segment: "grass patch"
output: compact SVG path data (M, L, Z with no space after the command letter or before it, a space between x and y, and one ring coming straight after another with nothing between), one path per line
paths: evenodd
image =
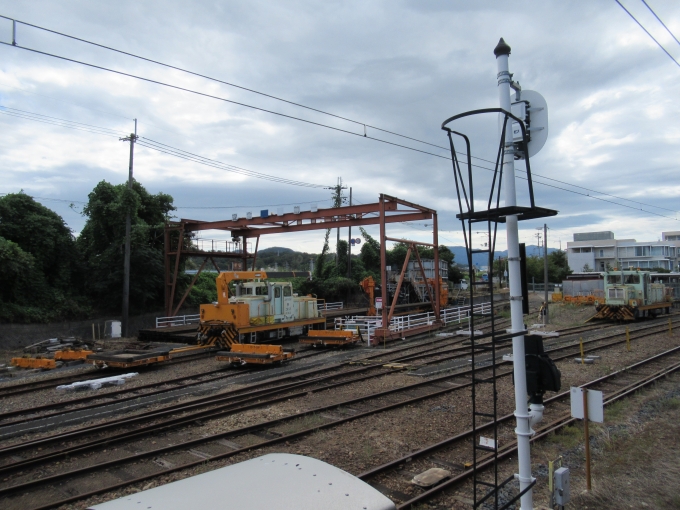
M605 410L605 422L616 421L620 420L624 416L624 412L626 409L623 400L618 400L608 405Z
M368 443L364 443L359 452L359 458L362 462L367 463L372 459L376 452L375 448L372 444L367 442Z
M680 409L680 398L676 397L667 400L666 406L667 410L676 410ZM679 507L680 509L680 504Z
M550 437L550 442L558 445L564 449L571 449L583 442L583 434L580 428L574 425L570 425L565 427L559 432Z
M327 421L317 413L305 416L283 425L277 430L282 434L286 435L295 433L303 430L318 427Z

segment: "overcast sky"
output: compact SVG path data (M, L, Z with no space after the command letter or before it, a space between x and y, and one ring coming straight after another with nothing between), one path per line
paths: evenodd
M680 192L680 69L613 0L560 2L408 1L226 1L203 2L155 1L0 1L2 15L116 48L445 147L448 143L440 125L445 118L468 110L498 106L494 49L501 35L512 48L510 70L524 88L540 92L549 103L549 137L542 151L531 160L534 174L583 187L579 188L535 177L536 204L559 210L559 216L548 219L550 247L566 246L575 231L613 230L617 238L657 241L663 231L680 230L677 211ZM111 137L9 116L0 108L0 194L23 190L60 214L77 235L85 221L79 211L93 187L102 180L120 184L127 179L129 146L117 140L133 129L133 118L138 118L138 135L248 170L318 185L334 185L340 176L359 203L377 202L379 192L394 195L439 210L440 243L463 245L450 161L440 158L216 100L2 45L0 49L0 106L114 130ZM135 157L135 177L151 192L165 191L174 197L177 217L215 220L262 209L329 207L330 190L278 184L196 164L138 146ZM17 44L363 134L362 126L18 24ZM473 136L473 155L493 161L497 126L492 118L456 126ZM680 62L680 47L639 0L622 2ZM317 253L322 248L323 230L312 233L264 237L259 246L284 246ZM647 2L680 40L680 2L651 0ZM390 236L431 240L431 222L389 227ZM368 135L447 157L449 152L368 128ZM539 220L520 223L520 241L534 243ZM11 43L11 23L0 19L0 40ZM609 202L545 186L542 182L598 197ZM505 249L505 235L501 232L497 247ZM479 233L473 240L478 246L485 238Z

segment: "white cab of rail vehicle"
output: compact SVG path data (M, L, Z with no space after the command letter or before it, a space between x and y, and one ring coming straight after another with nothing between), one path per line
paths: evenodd
M336 467L316 459L299 455L283 453L273 453L123 497L90 507L90 510L138 510L143 509L166 510L266 510L396 510L394 503L378 491L358 478Z

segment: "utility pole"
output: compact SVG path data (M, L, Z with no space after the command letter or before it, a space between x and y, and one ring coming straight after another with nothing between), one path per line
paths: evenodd
M543 236L544 250L544 301L543 324L546 325L549 323L548 291L548 258L547 235L547 224L544 224L544 232Z
M352 242L351 234L352 230L350 225L348 228L348 250L347 273L347 278L350 279L351 277L351 248ZM349 206L352 207L352 186L349 189Z
M509 215L506 219L506 228L508 252L511 316L511 332L519 335L512 338L513 352L513 364L515 399L516 406L514 414L516 418L517 451L519 472L517 477L520 485L520 491L526 490L520 500L522 510L533 510L533 496L531 486L533 480L531 470L530 439L534 432L531 428L532 421L536 422L535 414L543 411L543 405L531 404L532 415L528 412L524 336L524 326L522 304L522 288L519 249L518 215ZM497 62L497 76L500 108L511 113L511 89L520 90L520 86L512 81L508 61L511 50L510 46L501 38L494 52ZM505 207L512 207L517 205L514 161L515 153L511 125L505 131L503 167L505 190Z
M127 338L129 334L129 292L130 270L131 234L131 216L129 207L126 214L125 237L124 266L123 297L122 308L122 337ZM130 141L130 147L129 166L128 189L131 192L133 184L133 171L134 149L134 144L137 138L137 119L134 119L135 128L133 133L128 137L120 139L122 141Z

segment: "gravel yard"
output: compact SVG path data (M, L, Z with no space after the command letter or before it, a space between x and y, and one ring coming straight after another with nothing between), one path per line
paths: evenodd
M585 494L582 426L575 425L532 447L533 470L538 479L534 499L536 504L547 504L547 461L561 454L572 473L572 508L679 508L680 503L667 485L677 479L678 427L680 420L680 375L674 375L607 409L605 424L591 427L593 459L593 492ZM63 507L77 509L271 452L291 452L318 458L355 474L467 430L470 426L470 389L452 391L411 404L349 421L341 425L323 429L297 439L235 455L220 461L211 461ZM409 386L426 380L403 371L345 385L214 419L196 422L191 426L161 433L147 441L156 447L224 432L274 419L290 416L382 391ZM662 333L632 342L630 351L622 344L598 351L600 358L593 364L579 364L571 359L559 362L563 390L582 384L680 344L680 336L675 330L672 334ZM125 382L132 387L218 369L222 364L207 358L176 365L160 366L143 370L138 377ZM358 412L362 405L310 414L274 426L268 431L275 436L317 427L332 420ZM548 330L580 325L593 314L592 308L553 303L550 309L551 324ZM467 484L440 496L421 508L470 508L471 485ZM86 465L127 454L133 445L115 444L69 462L70 466ZM511 377L506 377L498 381L499 416L514 410L514 395ZM349 354L331 351L305 361L305 368L335 362ZM36 404L64 401L69 396L46 390L30 395ZM449 463L462 465L471 460L470 447L450 451ZM429 386L428 391L442 390L466 382L464 377L455 378L455 372L446 372L452 378ZM422 460L405 465L400 476L408 478L432 466ZM259 434L246 434L230 440L237 447L253 445L264 440ZM406 496L418 494L420 489L414 486L400 489L386 478L385 486ZM212 391L222 392L244 387L249 383L239 378L238 384L226 379L223 387ZM20 397L0 402L8 410L26 406ZM509 477L517 468L514 458L502 465L501 472ZM565 406L546 407L545 421L553 419ZM10 439L4 445L54 433L43 432ZM515 439L511 429L501 431L500 444ZM357 349L351 355L357 358L372 354L375 350ZM135 477L135 464L125 469L127 477ZM178 453L159 463L173 459L181 464L184 458ZM42 470L46 475L58 469L58 464ZM380 397L378 403L390 403L389 397ZM530 326L537 317L526 317ZM102 397L112 390L101 388ZM116 474L107 475L115 484ZM187 396L182 401L190 401L197 397ZM21 507L22 498L12 501ZM202 451L213 454L207 445ZM87 423L105 423L104 419Z

